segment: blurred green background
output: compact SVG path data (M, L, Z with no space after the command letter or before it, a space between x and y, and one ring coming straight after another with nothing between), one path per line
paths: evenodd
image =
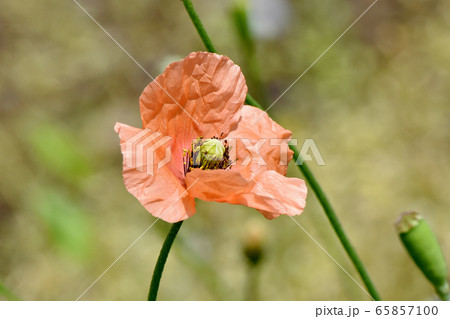
M0 288L0 299L47 300L74 300L155 220L124 187L121 174L122 160L117 137L112 127L116 121L140 127L138 97L150 79L72 0L16 1L1 0L0 19ZM450 2L442 0L381 0L271 108L271 115L301 141L313 137L327 165L310 164L335 208L384 300L433 300L433 288L410 261L392 226L401 211L416 210L424 214L434 229L448 259L450 255L450 162L450 32ZM198 201L197 214L185 222L169 258L160 288L159 300L369 300L362 290L287 216L269 222L256 211L244 207ZM252 1L247 5L254 45L243 45L232 14L235 1L196 1L195 5L218 50L243 67L252 94L269 106L373 1L348 0L298 1ZM204 48L180 1L83 1L79 1L153 77L161 73L167 64ZM152 271L169 225L160 220L83 296L82 300L145 300ZM296 218L353 277L359 278L339 243L314 195L310 192L305 212ZM250 268L242 249L248 240L260 240L264 256L255 271ZM290 175L301 177L296 167L290 167Z

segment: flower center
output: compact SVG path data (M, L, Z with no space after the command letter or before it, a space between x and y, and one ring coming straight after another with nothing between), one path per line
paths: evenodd
M203 158L207 161L212 162L219 162L222 160L225 150L225 148L220 140L216 139L206 139L202 144L200 147L200 153Z
M184 160L185 174L192 170L194 168L198 168L206 170L223 169L230 167L231 163L229 156L229 147L226 139L223 144L219 138L213 137L210 139L203 139L199 137L191 144L191 150L183 150Z

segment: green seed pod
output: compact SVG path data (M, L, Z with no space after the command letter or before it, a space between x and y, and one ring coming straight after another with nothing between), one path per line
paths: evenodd
M446 262L440 246L434 233L427 222L419 213L413 212L409 212L401 215L397 221L395 226L402 242L410 255L416 264L423 273L434 286L441 299L448 300L449 296L449 288L447 280L448 275Z
M225 150L225 148L220 140L216 139L207 139L203 141L201 148L201 155L208 161L221 161L223 157Z

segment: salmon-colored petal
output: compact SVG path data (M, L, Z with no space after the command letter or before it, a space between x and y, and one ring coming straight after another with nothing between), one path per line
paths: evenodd
M274 171L266 171L255 179L255 184L252 188L248 200L252 201L249 206L255 208L267 218L272 219L277 217L280 215L288 215L292 216L301 214L306 206L307 189L304 180L296 178L288 178Z
M209 170L193 169L192 171L186 174L186 184L191 196L208 201L224 201L224 199L232 196L236 193L248 187L249 181L242 176L238 170ZM197 181L194 185L194 181Z
M167 165L159 165L165 162L165 154L162 147L154 152L147 153L147 150L161 140L161 134L157 133L152 135L151 130L144 130L116 122L115 129L120 138L121 149L123 156L123 175L124 183L128 191L137 198L142 205L154 216L171 223L177 222L185 219L191 216L195 213L195 203L194 198L190 196L185 187ZM150 160L150 155L154 155L154 159Z
M232 62L228 57L206 52L193 52L183 60L173 63L167 67L165 71L146 87L140 98L140 109L144 128L148 128L166 135L177 137L177 141L182 148L190 145L192 140L200 136L207 138L218 136L222 133L227 134L238 122L240 115L240 110L244 102L247 90L244 77L239 67Z
M232 145L234 143L236 156L237 160L234 169L239 170L248 178L252 177L264 171L273 170L283 175L287 174L287 166L294 153L289 149L288 144L292 134L290 131L285 129L271 119L264 111L252 106L244 105L241 111L241 120L238 124L237 128L229 134L227 138ZM233 148L231 152L233 155Z
M295 178L288 178L272 170L265 171L254 178L246 179L239 170L212 170L208 171L196 169L186 174L186 184L189 190L191 196L207 201L227 202L226 203L243 205L257 209L261 213L269 220L284 214L293 216L301 213L305 207L307 191L305 183L303 180Z

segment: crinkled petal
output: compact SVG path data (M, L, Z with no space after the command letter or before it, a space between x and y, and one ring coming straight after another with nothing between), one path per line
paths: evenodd
M281 215L298 215L303 211L306 203L307 189L304 181L297 178L288 178L272 170L265 171L254 178L247 179L237 170L210 170L208 171L196 169L186 174L186 185L191 196L207 201L227 202L226 203L243 205L257 209L261 213L268 219L272 219Z
M201 136L208 138L222 134L227 134L238 122L240 115L240 110L244 102L247 90L244 77L239 67L232 62L228 57L206 52L193 52L183 60L173 63L167 67L165 71L146 87L140 98L140 108L143 127L174 137L181 137L181 144L186 144L183 140L191 140Z
M142 205L154 216L171 223L177 222L185 219L191 216L195 213L195 203L194 198L190 196L185 187L169 168L168 165L160 165L165 163L165 157L164 147L159 147L157 151L147 152L152 146L158 145L158 141L161 141L162 135L148 130L143 130L124 124L116 123L115 130L118 134L120 138L121 149L123 156L123 175L124 183L128 191L137 198ZM155 156L151 161L150 159L151 154Z
M255 183L250 192L249 200L253 201L250 207L254 207L268 219L272 219L277 217L280 215L288 215L292 216L301 214L306 206L307 189L304 180L296 178L288 178L274 171L266 171L255 179Z
M241 111L241 120L238 124L237 129L233 131L226 137L231 146L232 144L231 155L237 159L233 169L239 170L242 174L248 178L255 176L264 171L273 170L283 175L286 175L288 162L292 159L293 153L289 148L288 143L291 137L292 133L273 121L264 111L252 106L244 105Z

